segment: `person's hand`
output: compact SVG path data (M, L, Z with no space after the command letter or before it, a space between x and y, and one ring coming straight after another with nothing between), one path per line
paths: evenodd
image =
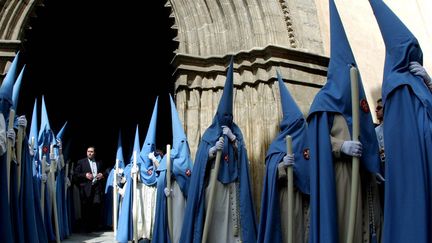
M60 139L56 139L56 145L58 146L59 150L62 150L62 141Z
M286 154L283 158L283 159L282 163L287 167L293 165L294 165L294 154Z
M55 154L53 153L49 153L50 160L52 161L56 159L55 156Z
M165 187L164 190L165 196L168 197L173 196L173 190L171 189L170 191L169 189Z
M416 62L410 62L409 69L412 74L418 76L422 77L422 78L427 86L430 88L432 88L432 80L430 76L428 74L426 70L420 63Z
M279 168L283 168L284 169L288 167L289 166L295 165L294 164L294 154L286 154L283 158L283 159L278 165Z
M232 132L230 128L226 126L222 126L223 130L224 131L222 131L224 135L225 135L230 139L228 140L233 141L237 138L236 137Z
M9 129L8 129L6 133L7 137L8 138L12 140L12 144L15 144L16 134L13 128Z
M362 153L362 144L358 141L353 141L347 140L349 141L344 141L341 147L341 151L345 154L350 156L361 157Z
M25 116L26 115L22 115L17 118L17 122L18 126L25 127L27 126L27 120Z
M214 146L209 149L209 155L213 157L215 156L217 150L222 150L224 145L224 141L222 140L218 140L215 144Z
M67 187L70 187L71 185L70 179L67 177L65 177L65 183Z
M93 174L88 172L86 174L86 178L89 180L93 180Z
M104 177L102 173L98 173L96 176L96 179L99 180L103 179Z
M154 154L154 152L152 152L148 154L148 158L153 162L156 160L157 160Z
M44 183L46 183L47 179L47 174L46 173L42 173L41 176L41 181Z
M133 174L137 174L139 170L138 166L137 165L133 165L131 168L131 172L132 176Z
M385 182L385 178L379 173L376 173L375 175L377 183L378 184L382 184L380 183Z
M35 152L32 146L29 144L29 153L31 157L33 157L35 153Z
M121 188L120 189L119 187L118 192L123 199L125 192L125 187Z

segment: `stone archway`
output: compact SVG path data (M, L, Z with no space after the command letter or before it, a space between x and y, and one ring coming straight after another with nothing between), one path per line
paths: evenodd
M15 56L17 51L21 48L23 41L23 34L27 28L31 28L28 21L30 17L35 17L35 8L43 6L43 0L5 0L0 2L0 68L2 79L8 68L8 66Z

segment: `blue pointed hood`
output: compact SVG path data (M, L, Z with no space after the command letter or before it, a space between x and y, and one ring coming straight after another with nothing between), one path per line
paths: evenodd
M19 94L22 81L24 70L25 72L25 65L24 65L13 87L13 94L12 98L13 102L13 108L16 112L17 108L19 99Z
M136 131L134 141L134 145L130 159L131 166L132 164L133 166L133 161L134 157L133 155L136 150L137 162L138 164L139 162L140 150L139 133L139 129L137 124Z
M227 72L227 76L222 96L220 100L215 119L217 119L220 125L224 125L231 126L231 125L233 121L233 57L231 57L229 67Z
M31 124L30 129L29 140L29 144L31 144L32 140L33 137L34 139L34 148L35 150L37 146L38 136L38 126L37 118L38 120L37 111L37 99L35 99L32 116Z
M39 133L39 137L43 135L41 134L45 131L51 131L51 129L48 116L46 107L45 103L44 96L42 96L41 114L41 120Z
M59 141L63 144L64 144L63 137L64 132L67 125L67 121L66 121L62 128L60 130L55 137L55 141L52 142L56 144L57 144L57 141ZM59 148L56 146L54 150L55 156L59 156L60 154ZM62 149L62 153L66 158L65 150Z
M281 77L279 72L277 72L277 76L278 80L279 88L283 118L282 123L281 121L280 129L283 130L295 121L303 118L303 115L296 103L290 94Z
M47 155L47 160L49 163L49 159L50 145L54 143L54 134L51 130L44 98L44 96L42 96L41 117L41 123L38 138L39 153L40 159L41 159L43 155Z
M175 104L172 98L171 94L169 94L170 100L171 109L172 127L173 142L172 147L175 148L179 147L181 143L186 142L187 142L187 140L186 135L184 131L183 126L178 115Z
M304 193L309 194L309 164L308 162L309 158L304 154L308 154L309 146L307 138L307 128L306 121L302 113L286 87L278 71L277 76L278 80L281 103L283 114L283 118L280 125L280 132L272 142L267 152L266 159L267 164L272 160L276 160L271 162L277 164L280 162L287 153L286 141L284 140L288 134L292 137L292 147L296 162L294 167L295 177L295 185Z
M62 140L64 133L65 130L68 123L67 120L61 129L56 136L56 138L57 140L62 141Z
M371 0L369 1L379 26L386 48L390 49L395 47L399 47L398 48L407 44L418 44L417 39L405 25L394 13L382 0Z
M226 80L222 96L221 97L217 111L212 123L203 134L202 139L204 141L208 144L214 145L220 136L224 136L225 141L228 141L228 137L223 134L222 126L226 126L231 129L232 133L236 136L238 142L243 143L243 137L240 128L233 122L233 57L231 57ZM229 142L225 142L222 150L222 154L225 161L221 166L218 176L218 180L223 183L230 183L238 178L237 160L235 158L233 145L232 147Z
M225 125L229 127L232 131L234 130L238 130L240 136L242 136L240 130L234 122L233 119L233 57L231 57L229 66L227 71L227 75L226 81L224 87L223 93L219 102L218 108L214 117L212 123L203 134L202 139L210 143L217 141L222 134L222 130L221 126ZM243 139L238 137L237 137L239 139Z
M371 0L370 3L378 24L385 44L386 50L383 78L382 93L383 104L385 104L387 95L395 88L403 84L411 85L415 91L423 88L417 86L424 86L419 77L415 76L409 72L409 63L415 61L421 64L423 63L423 56L421 48L416 38L402 22L382 0ZM426 101L426 97L418 97L424 101Z
M175 104L170 93L171 114L172 120L172 128L173 140L171 154L172 170L175 176L176 180L184 194L187 195L187 191L189 183L189 179L191 174L193 164L190 155L190 151L188 141L181 122L178 115Z
M148 128L145 140L143 145L141 149L141 153L140 156L142 160L144 163L146 169L148 169L151 165L152 167L152 163L148 157L148 153L155 151L156 147L156 128L157 120L158 102L158 98L157 96L155 103L151 119Z
M331 47L330 60L327 77L327 82L321 90L317 94L311 106L308 119L316 112L327 112L338 113L344 116L349 129L352 133L352 109L350 75L350 70L351 66L357 67L356 63L338 12L334 0L329 0L330 16L330 31ZM368 170L375 173L379 172L379 161L376 155L378 152L378 146L373 124L372 118L369 107L359 73L358 82L359 95L360 115L360 141L363 145L363 152L362 161Z
M155 103L151 119L149 125L144 143L141 149L141 153L139 155L141 163L140 167L141 177L141 181L148 186L154 185L157 181L155 170L152 161L148 158L148 154L156 150L156 126L157 122L158 102L158 98L157 96Z
M357 66L343 26L337 9L333 0L329 0L330 16L330 46L331 50L327 76L327 82L314 100L310 113L317 111L331 111L343 114L347 114L347 116L351 117L352 109L351 97L350 74L350 70L351 66ZM363 87L360 88L363 92Z
M4 115L6 121L9 115L9 110L13 103L12 99L13 89L14 84L17 77L17 72L19 56L19 52L18 52L10 66L2 83L0 87L0 110Z
M117 160L119 161L118 166L119 168L123 168L125 167L124 160L122 145L121 138L121 131L119 131L118 142L117 148L116 159Z

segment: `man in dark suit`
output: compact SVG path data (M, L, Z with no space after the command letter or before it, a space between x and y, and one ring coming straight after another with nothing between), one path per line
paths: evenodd
M87 158L79 160L75 168L74 173L76 177L76 181L79 186L80 192L81 205L83 226L85 231L88 232L101 228L102 216L101 214L103 190L103 183L106 176L102 169L101 163L95 160L95 149L92 145L87 148Z

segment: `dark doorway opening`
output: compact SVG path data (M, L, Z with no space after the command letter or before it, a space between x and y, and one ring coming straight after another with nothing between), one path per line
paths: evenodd
M169 16L171 9L164 7L164 1L129 1L115 2L95 0L89 1L65 0L61 1L47 0L44 7L38 7L36 11L37 17L29 19L32 29L26 31L22 54L24 62L27 66L21 89L17 114L26 114L29 126L35 97L38 99L38 116L40 121L40 106L42 94L44 96L52 130L57 133L67 120L68 126L64 136L65 148L68 158L72 161L85 157L87 145L96 145L98 159L103 161L107 167L113 166L116 153L118 133L121 128L124 156L127 163L132 149L136 125L139 125L140 143L144 141L156 97L159 96L159 107L157 129L157 147L163 149L167 143L171 143L171 118L168 92L173 94L174 79L172 75L174 70L170 63L177 45L172 39L177 35L171 28L173 21Z

